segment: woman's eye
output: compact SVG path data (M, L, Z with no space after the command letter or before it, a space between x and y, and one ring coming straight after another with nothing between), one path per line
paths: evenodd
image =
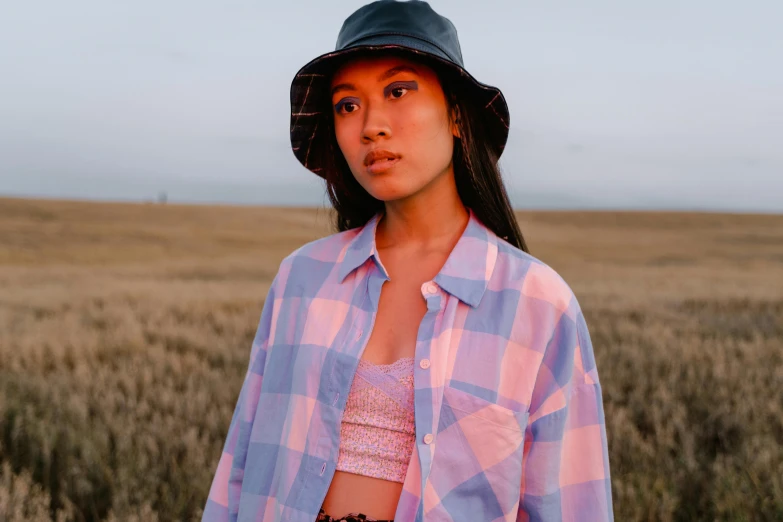
M338 113L350 113L356 111L356 103L352 101L344 100L337 104L335 108Z
M417 82L413 81L408 81L404 82L396 82L386 88L385 92L387 97L390 97L394 99L398 99L406 95L409 91L413 91L418 90Z
M391 93L393 98L399 98L403 96L408 90L408 88L404 87L396 87L390 90Z

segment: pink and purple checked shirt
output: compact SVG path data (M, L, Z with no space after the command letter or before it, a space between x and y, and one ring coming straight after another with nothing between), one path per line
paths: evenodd
M468 225L438 275L420 288L428 308L418 330L414 367L416 439L394 519L398 522L586 521L599 522L613 520L609 465L601 390L588 329L574 293L554 270L498 237L471 212ZM373 326L382 286L389 278L374 247L378 214L363 227L331 235L302 246L283 260L268 292L250 355L249 364L206 504L202 521L314 522L328 490L338 456L341 419L354 375Z

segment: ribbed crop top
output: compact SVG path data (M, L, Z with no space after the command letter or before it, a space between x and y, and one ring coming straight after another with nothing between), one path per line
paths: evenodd
M342 420L339 453L336 469L363 475L403 483L415 439L413 364L415 358L407 357L385 365L377 365L360 359L347 400Z

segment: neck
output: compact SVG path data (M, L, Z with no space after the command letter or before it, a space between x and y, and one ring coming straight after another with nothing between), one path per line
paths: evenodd
M384 212L376 232L376 244L379 249L401 246L422 247L435 247L447 244L453 246L454 238L461 235L469 219L469 212L459 197L453 175L442 175L420 192L407 198L386 202Z

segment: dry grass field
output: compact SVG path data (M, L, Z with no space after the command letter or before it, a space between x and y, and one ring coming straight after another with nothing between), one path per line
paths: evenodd
M327 210L95 203L0 199L0 521L199 520L244 373L263 298L280 260L303 243L330 233ZM667 213L561 212L521 212L517 215L534 255L555 268L573 288L587 316L603 382L616 520L727 521L783 520L783 216Z

